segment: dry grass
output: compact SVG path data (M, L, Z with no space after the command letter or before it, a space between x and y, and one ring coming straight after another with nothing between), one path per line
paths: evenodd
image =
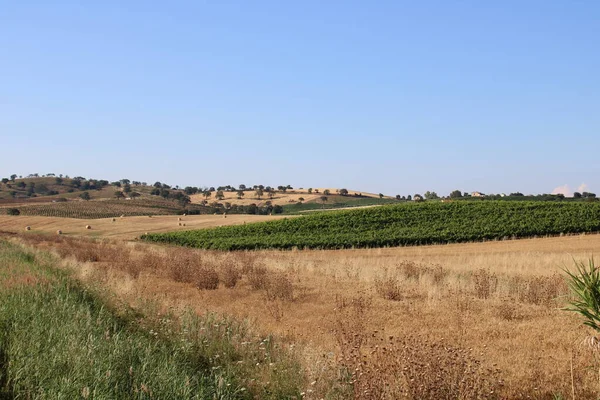
M385 334L379 330L371 328L372 302L363 293L353 298L339 298L337 302L334 330L340 351L338 361L346 373L353 390L353 398L358 399L474 399L496 398L496 387L500 387L502 382L498 380L499 370L490 368L486 369L473 350L448 345L443 338L428 338L408 333L400 337Z
M119 296L133 304L150 299L165 309L176 310L191 306L200 312L209 310L252 319L263 332L273 332L303 353L309 380L305 398L466 398L570 398L573 389L577 398L597 397L600 387L594 353L581 343L589 334L577 317L560 309L567 299L567 289L560 268L571 264L573 259L588 258L600 245L600 236L594 235L501 242L370 250L262 252L224 253L110 241L89 243L62 237L42 237L23 232L20 237L39 247L52 249L68 257L88 261L76 267L82 277L103 282ZM199 279L212 276L212 286L199 290Z

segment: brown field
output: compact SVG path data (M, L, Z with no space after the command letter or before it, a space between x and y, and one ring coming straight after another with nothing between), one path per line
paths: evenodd
M114 238L132 240L147 232L165 232L179 230L186 230L238 224L257 222L282 218L281 216L268 216L236 214L225 217L221 215L204 215L184 216L172 215L138 216L119 218L114 218L91 219L82 219L55 217L27 216L14 216L0 215L0 231L19 233L47 233L54 234L60 229L63 235ZM31 231L25 232L27 226L31 226ZM87 225L91 225L91 229L86 229Z
M584 343L591 333L576 315L562 310L569 297L561 267L572 267L573 259L586 260L600 249L600 235L590 235L466 244L362 250L318 251L271 251L223 253L117 241L90 242L54 236L48 238L28 232L18 238L37 247L50 249L67 258L83 280L102 282L121 298L133 305L153 300L164 312L192 307L200 313L212 311L249 319L263 332L275 334L301 355L309 383L305 398L320 398L504 398L595 398L600 392L598 353ZM149 226L163 222L158 218L137 217L116 222ZM222 217L198 217L196 226L223 223ZM106 221L107 236L126 238L134 233L124 228L120 234L108 230L113 223ZM164 217L165 231L178 222L176 217ZM1 230L8 230L5 218L0 220ZM346 380L340 378L342 368L350 374ZM333 393L341 387L350 391Z

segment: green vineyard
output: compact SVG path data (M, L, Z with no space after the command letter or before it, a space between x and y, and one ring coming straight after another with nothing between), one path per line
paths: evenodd
M369 248L378 247L435 244L518 238L600 231L600 202L511 202L489 201L485 202L454 202L450 203L430 202L418 204L413 203L347 211L330 212L269 222L193 231L143 235L144 240L208 249L233 250L260 249L289 249L296 248L319 249Z

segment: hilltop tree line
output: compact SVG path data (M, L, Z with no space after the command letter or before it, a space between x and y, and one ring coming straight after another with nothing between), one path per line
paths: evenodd
M85 200L91 199L89 191L100 190L110 185L115 187L114 198L119 199L129 198L134 200L142 195L134 187L148 187L147 182L124 179L112 182L100 179L90 179L80 176L71 177L67 175L50 173L44 174L33 173L24 177L16 174L0 180L13 198L18 196L29 197L59 195L58 188L64 192L70 193L78 191L84 192L79 196ZM182 188L157 181L151 187L150 194L175 201L184 207L192 201L189 196L200 194L203 198L201 205L208 205L210 199L214 197L218 201L225 200L225 192L235 192L237 199L247 198L251 196L259 200L264 198L273 199L277 193L286 193L295 189L290 185L280 185L276 187L261 185L249 185L241 184L237 186L232 185L204 187L188 186ZM447 196L439 196L435 191L428 191L423 194L396 195L395 199L399 201L419 201L444 199L459 200L516 200L559 201L567 198L561 194L548 194L526 195L520 192L515 192L508 194L485 194L476 192L472 194L458 190L454 190ZM595 193L587 192L575 192L571 199L593 201L597 200ZM323 194L319 199L321 203L325 204L332 193L327 188L320 193L318 189L308 188L307 192L311 194ZM55 178L51 183L27 182L30 178ZM337 195L350 196L349 190L343 188L335 191ZM353 193L353 197L365 197L360 193ZM379 198L383 198L385 194L379 193Z

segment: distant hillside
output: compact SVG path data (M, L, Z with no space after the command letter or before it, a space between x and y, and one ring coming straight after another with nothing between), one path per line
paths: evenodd
M19 202L25 202L42 197L47 201L54 199L58 197L71 198L77 197L84 191L88 191L96 198L104 198L109 197L112 193L103 189L109 188L109 182L105 180L86 180L55 177L35 177L33 178L24 178L6 182L6 177L0 185L0 202L12 203Z
M46 176L40 177L17 178L13 181L5 177L0 183L0 204L23 204L60 201L84 198L90 200L137 198L151 195L154 191L155 197L169 198L180 201L184 195L183 190L162 184L158 187L149 185L145 182L130 181L126 179L119 181L111 182L101 179L87 179L83 177L73 177ZM83 196L83 192L88 194Z
M88 219L118 217L122 215L129 216L170 215L187 213L194 214L211 214L215 212L212 208L193 205L187 207L183 207L176 202L157 198L146 197L141 199L131 200L102 199L86 201L82 200L75 200L63 202L37 203L14 205L7 206L7 205L0 206L0 215L10 214L10 210L18 210L18 215L31 216L39 216Z
M229 185L218 187L175 187L159 182L149 185L145 182L133 181L126 179L113 182L101 179L87 179L83 177L71 177L59 175L39 176L34 174L24 178L14 176L0 180L0 214L7 214L9 208L16 208L25 215L60 216L95 218L124 215L150 215L179 213L202 214L257 214L261 215L276 214L297 214L308 211L389 204L398 202L390 197L377 194L344 189L326 188L295 189L288 185L275 188L261 185L233 187ZM125 204L121 201L134 201Z
M347 203L363 199L373 199L380 200L384 199L391 200L391 197L385 196L380 199L380 195L352 190L328 188L300 189L287 189L284 191L277 189L270 189L267 187L258 191L257 189L237 190L233 191L221 190L222 197L217 199L217 195L218 191L207 193L199 193L190 196L193 203L213 202L216 201L233 205L246 205L255 204L260 207L267 204L283 206L295 205L299 203L306 204L316 204L327 207L336 204Z
M112 182L106 180L86 179L82 177L69 178L58 176L30 177L12 180L5 178L0 182L0 214L34 215L79 218L99 218L142 215L161 215L189 213L200 214L215 213L213 208L189 204L189 198L182 190L174 189L167 185L148 186L145 182L124 180Z

